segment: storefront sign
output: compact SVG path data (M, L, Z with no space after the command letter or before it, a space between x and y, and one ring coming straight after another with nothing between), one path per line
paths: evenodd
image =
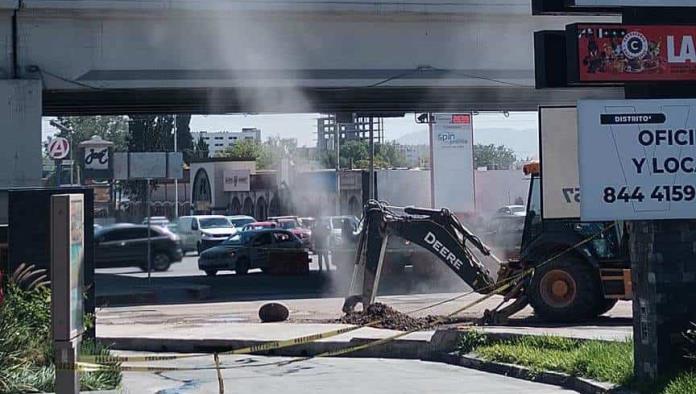
M696 218L696 100L614 100L610 101L578 101L580 187L582 191L581 216L583 220L624 220Z
M457 213L466 213L474 210L473 132L472 115L468 113L460 114L453 114L434 114L434 122L431 126L430 134L432 151L432 178L431 176L433 204L436 208L447 208Z
M70 145L68 140L64 138L60 137L54 137L49 143L47 147L47 152L50 159L56 160L60 160L64 159L68 157L70 152Z
M569 78L571 83L618 83L634 81L696 81L696 26L636 26L613 24L576 24L568 27L567 32L569 52L571 56L569 60Z
M223 174L223 191L250 191L250 170L225 170Z
M577 154L578 139L577 126L577 111L575 107L539 107L539 116L541 155L542 209L543 219L580 218L580 195Z

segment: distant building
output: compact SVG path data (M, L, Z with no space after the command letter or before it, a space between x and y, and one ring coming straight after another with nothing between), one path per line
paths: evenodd
M406 160L408 167L424 167L428 166L430 154L430 149L428 145L411 145L395 144L395 146L404 156Z
M249 140L257 142L261 142L261 130L256 128L244 128L239 132L230 132L226 131L218 132L211 132L203 131L191 133L193 138L194 144L198 141L201 136L208 146L209 157L214 157L220 152L240 141Z
M382 117L359 116L355 114L343 113L337 114L325 115L317 119L317 149L320 151L335 150L335 139L337 126L340 132L340 143L343 144L348 141L368 141L371 127L375 143L382 143L384 138L383 135L384 126Z

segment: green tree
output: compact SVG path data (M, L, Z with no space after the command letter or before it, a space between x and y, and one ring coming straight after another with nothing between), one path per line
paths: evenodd
M70 147L73 152L77 152L78 146L80 142L87 140L96 135L106 140L113 142L115 151L125 151L127 146L128 124L128 119L124 116L68 116L66 117L59 117L53 121L59 130L56 136L65 138L70 141Z
M131 152L160 152L173 151L173 133L174 119L172 115L131 115L129 121L128 150Z
M194 144L190 129L191 114L185 114L183 115L177 115L176 120L177 144L177 150L182 152L184 162L189 164L194 155Z
M388 167L403 167L407 166L406 156L398 148L396 142L388 142L383 144L377 144L376 147L377 154L375 155L383 162L388 163Z
M128 127L129 131L127 141L128 151L133 152L169 152L173 151L173 137L174 117L171 115L129 115ZM144 201L148 190L146 181L140 180L128 181L126 185L126 191L133 200ZM145 208L143 205L143 214Z
M369 159L370 155L368 142L364 141L348 141L340 147L340 160L341 168L346 168L369 169ZM402 152L399 151L395 143L386 143L384 144L375 144L374 164L375 168L383 168L402 167L406 165L406 159ZM328 168L335 168L335 151L328 151L323 153L320 159L324 166Z
M244 140L236 143L217 154L217 157L228 158L228 159L250 161L256 161L256 165L258 169L270 169L277 163L277 158L273 153L271 148L268 144L264 144L251 140Z
M480 144L475 144L473 148L474 160L474 164L475 168L484 167L491 169L508 169L512 167L516 160L516 157L513 150L503 145L496 146L493 144L486 145Z
M193 159L200 160L207 159L209 156L209 149L208 145L205 141L202 136L199 136L198 140L193 148Z

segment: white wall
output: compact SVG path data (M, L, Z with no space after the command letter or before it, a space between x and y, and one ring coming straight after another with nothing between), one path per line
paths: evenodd
M475 171L475 194L476 212L483 215L491 214L504 205L513 205L517 197L521 197L526 205L529 185L529 178L524 176L521 170L493 170L491 171ZM409 206L430 207L430 170L377 170L379 200L386 201L395 206Z
M395 206L412 206L429 208L431 206L430 185L430 170L377 170L377 189L379 199L386 201Z
M514 204L517 197L521 197L526 206L529 186L529 177L525 177L522 170L493 170L489 171L475 171L476 211L480 214L490 214L502 206Z

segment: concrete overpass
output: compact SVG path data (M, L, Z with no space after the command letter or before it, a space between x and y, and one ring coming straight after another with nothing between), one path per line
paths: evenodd
M377 110L438 110L447 109L510 110L535 109L538 103L569 103L579 95L598 94L588 91L534 91L533 87L533 31L562 28L575 20L561 17L531 17L530 0L239 0L25 0L21 2L2 0L1 41L4 45L1 69L7 77L43 78L44 114L64 114L189 111L194 112ZM16 12L16 34L11 25ZM134 97L132 89L143 90Z
M0 96L9 95L34 109L23 115L31 125L37 108L43 115L154 112L226 113L231 112L378 111L505 110L533 110L540 104L573 104L578 97L617 97L620 90L534 90L533 31L560 28L576 20L568 17L531 17L530 0L89 0L0 0L0 79ZM34 164L37 153L28 153L18 145L39 144L39 128L17 126L16 115L0 121L4 130L30 129L23 134L30 138L0 153L4 157L31 156ZM614 21L608 18L583 17L583 21ZM2 112L20 110L9 105Z

